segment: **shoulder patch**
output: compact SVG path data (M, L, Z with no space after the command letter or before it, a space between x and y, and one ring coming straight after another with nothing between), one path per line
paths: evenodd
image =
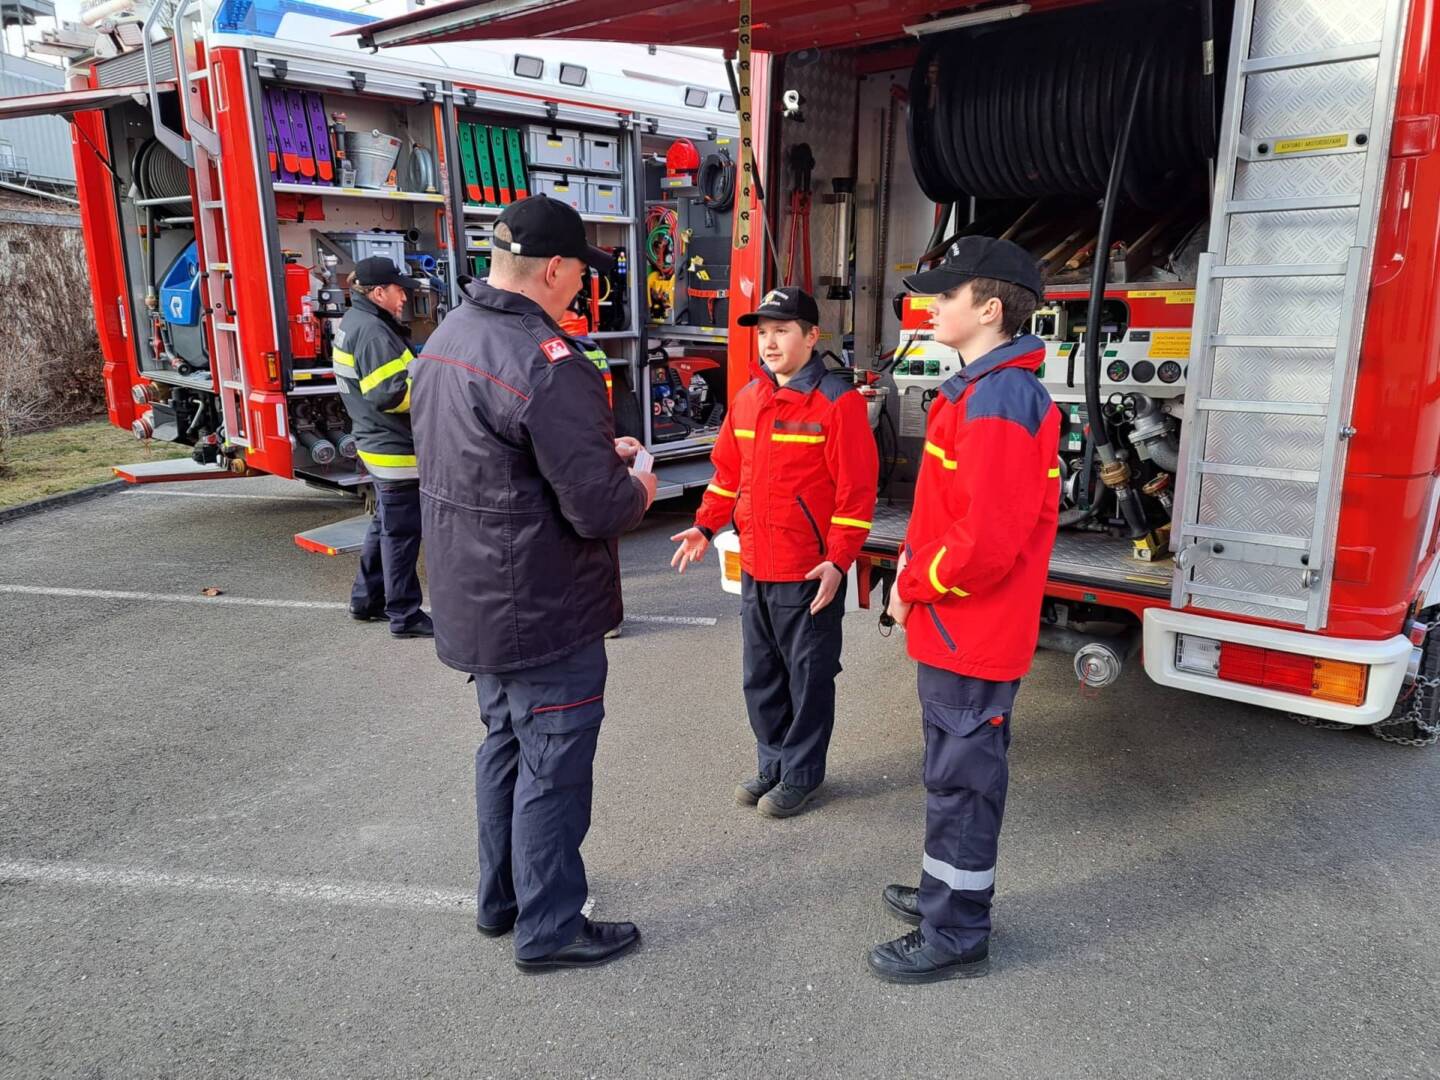
M849 380L835 372L827 372L821 379L817 388L828 401L833 402L837 400L847 392L855 388L853 383Z
M540 343L540 347L551 363L566 359L573 355L571 347L565 339L558 337L553 337Z
M1048 392L1033 373L1021 368L1005 368L986 375L978 381L966 400L965 407L965 421L991 418L1008 420L1022 425L1032 436L1037 433L1054 404Z

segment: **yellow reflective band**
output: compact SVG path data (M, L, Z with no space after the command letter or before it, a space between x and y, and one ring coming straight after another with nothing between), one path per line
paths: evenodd
M360 388L362 395L397 373L407 370L409 362L414 358L408 348L402 355L382 365L360 380Z
M712 483L707 486L707 491L712 492L718 495L728 498L736 498L738 493L723 488L716 484Z
M958 466L958 462L948 458L943 450L939 447L927 440L924 444L924 448L925 452L938 458L946 469L955 470Z
M929 580L933 588L939 593L950 593L962 597L967 597L970 593L958 588L947 589L940 581L938 575L939 564L947 553L948 549L942 546L938 551L929 568Z
M344 366L353 368L355 363L353 354L344 351L338 348L332 348L332 363L339 366Z
M811 444L819 444L824 442L826 437L822 435L810 435L792 434L772 433L771 442Z
M1060 468L1051 468L1048 473L1048 478L1059 478L1061 474Z
M857 528L868 529L872 528L873 522L836 516L831 518L831 524L846 526Z
M393 408L384 411L388 413L396 414L401 413L408 413L410 409L411 393L412 380L407 378L406 391L405 395L401 403Z
M415 467L417 463L416 455L377 454L359 450L357 455L368 464L384 467Z
M740 429L737 428L732 431L736 438L742 438L755 439L755 433L753 429Z

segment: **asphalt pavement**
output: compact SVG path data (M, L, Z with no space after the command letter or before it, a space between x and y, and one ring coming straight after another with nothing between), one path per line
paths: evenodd
M596 918L634 919L645 933L642 950L603 969L526 978L513 969L510 944L474 932L473 750L481 733L472 687L436 661L430 642L391 640L382 624L354 624L343 612L355 559L303 553L292 534L356 512L353 502L292 483L263 478L136 490L0 525L0 1077L547 1077L1328 1078L1440 1076L1440 842L1436 753L1300 726L1278 714L1154 687L1137 667L1099 696L1079 693L1066 656L1041 653L1018 698L990 977L910 989L877 982L864 966L869 946L908 930L881 910L881 887L918 878L924 803L913 670L899 636L881 637L872 613L850 614L828 784L811 811L785 822L735 807L731 789L755 764L739 684L738 598L721 593L713 557L681 579L668 569L669 538L687 519L657 512L622 545L628 626L610 648L611 677L596 769L594 824L585 848Z

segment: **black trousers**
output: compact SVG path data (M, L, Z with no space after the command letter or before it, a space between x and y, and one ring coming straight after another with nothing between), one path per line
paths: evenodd
M421 542L420 495L418 481L380 481L375 482L376 510L362 546L359 569L352 589L351 606L367 610L384 609L393 630L404 630L421 608L422 594L417 568Z
M827 753L834 725L835 679L841 670L840 660L846 587L844 580L830 604L813 617L808 608L819 588L819 581L759 582L746 575L742 575L743 685L749 720L756 738L759 772L794 786L808 789L824 781Z

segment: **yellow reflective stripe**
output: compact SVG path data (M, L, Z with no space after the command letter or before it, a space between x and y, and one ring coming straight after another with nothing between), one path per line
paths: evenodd
M707 491L712 492L718 495L729 498L736 498L738 493L725 489L714 483L710 483L707 488Z
M772 433L771 442L814 444L824 443L826 437L822 435L810 435L792 434Z
M736 438L742 438L755 439L755 431L752 429L742 429L737 428L732 431Z
M337 347L332 349L332 363L336 365L354 368L355 362L353 354L343 351Z
M1059 478L1061 474L1061 470L1058 468L1051 468L1048 473L1048 478Z
M939 564L947 553L947 548L941 546L929 568L929 581L937 593L950 593L965 598L971 594L959 588L946 588L940 581L938 575Z
M955 470L958 466L958 462L947 457L944 451L939 447L927 440L924 444L924 451L938 458L946 469Z
M371 453L363 450L358 450L359 457L368 464L384 467L413 467L417 465L416 455L382 454Z
M835 516L831 518L831 524L867 529L872 528L873 523L870 521Z
M408 365L414 357L408 348L401 356L389 361L362 378L359 385L362 395L392 376L408 369Z
M406 389L405 395L401 403L392 409L384 410L385 412L394 414L399 413L408 413L410 409L411 392L412 380L407 378Z

